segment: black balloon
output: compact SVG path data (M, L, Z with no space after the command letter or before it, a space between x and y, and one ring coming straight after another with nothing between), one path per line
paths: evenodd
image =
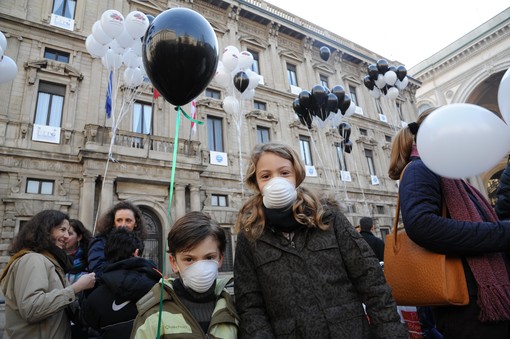
M396 73L397 71L397 67L393 65L392 65L388 67L388 71L392 71Z
M343 146L345 152L350 154L352 150L352 142L351 140L347 140L349 141L342 142L342 146Z
M405 66L401 65L397 68L396 72L397 78L398 80L403 81L407 74L407 70Z
M166 100L177 107L188 103L200 94L207 86L215 75L219 58L218 42L213 28L203 16L192 10L185 8L173 8L164 11L157 16L150 25L144 37L142 58L146 72L153 85Z
M365 88L366 86L369 90L373 90L375 84L374 80L369 76L371 75L366 75L363 80L364 82Z
M298 96L299 103L302 107L307 109L312 108L312 96L310 92L305 90L303 92L302 90Z
M377 62L377 68L380 74L385 74L389 67L387 60L383 59L379 59Z
M298 98L296 98L293 102L293 108L299 119L302 124L306 126L310 129L312 126L312 118L309 113L308 110L301 106L300 102Z
M379 72L378 67L376 65L372 64L371 63L368 67L368 74L374 81L377 80Z
M329 93L327 96L327 102L326 106L328 113L331 112L337 112L338 108L338 99L336 95L332 93Z
M242 93L245 91L249 84L249 77L244 71L240 71L235 75L233 79L234 85L238 91Z
M347 94L345 94L343 102L340 105L339 104L340 108L342 115L346 115L345 114L351 103L351 99L349 95Z
M320 49L320 56L324 61L328 61L329 58L331 54L331 52L329 48L325 46L322 46Z
M351 131L351 127L349 123L343 122L338 126L339 134L343 137L344 141L348 141L350 139Z
M328 89L321 85L316 85L312 88L311 93L313 98L315 102L315 107L313 108L322 107L326 102Z
M340 85L336 85L331 89L331 93L332 93L337 97L338 101L338 106L339 106L343 103L345 95L345 89Z

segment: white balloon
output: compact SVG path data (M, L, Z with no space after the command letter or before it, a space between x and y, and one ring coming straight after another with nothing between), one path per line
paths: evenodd
M223 108L227 114L231 114L231 115L239 113L240 109L240 105L238 100L235 97L231 96L227 96L223 101Z
M91 54L92 57L96 58L100 58L104 56L108 50L108 45L103 45L96 41L92 34L87 37L87 38L85 43L87 51Z
M380 89L384 88L386 85L386 83L384 79L384 75L380 74L379 73L377 80L375 81L375 85Z
M241 94L241 98L246 100L251 99L253 98L255 94L255 90L253 89L247 89L242 93Z
M396 87L392 87L388 89L387 92L386 96L391 100L395 100L398 96L399 95L399 91Z
M395 82L395 86L400 90L402 90L406 88L409 82L409 80L407 76L402 80L403 81L398 80Z
M500 83L498 91L498 105L502 116L508 125L510 125L510 69L508 69L503 76Z
M243 51L239 53L239 60L238 65L240 69L245 69L250 68L253 62L253 55L248 51Z
M124 84L129 88L133 88L138 86L142 83L143 79L143 76L141 71L140 68L135 68L129 67L125 69L123 76Z
M127 49L123 55L123 63L128 67L135 68L140 66L141 58L139 58L135 52L130 48L131 49Z
M131 47L136 54L140 57L142 56L142 43L140 39L135 39L134 43Z
M113 39L114 39L122 33L124 29L124 17L120 12L116 10L111 9L104 12L101 17L100 22L101 20L101 26L104 32Z
M122 34L118 35L115 39L119 45L121 47L126 49L131 47L135 42L135 38L134 40L125 28L121 33Z
M230 73L226 71L222 64L220 66L219 64L215 75L215 79L217 83L221 86L227 89L232 82L232 77Z
M345 113L345 117L349 117L353 115L355 113L356 105L351 101L350 105L346 111Z
M377 99L378 98L381 96L381 92L379 88L375 87L370 91L370 95L375 98Z
M387 85L392 86L394 85L397 80L397 76L395 72L393 71L387 71L384 75L384 80Z
M138 39L145 35L146 30L149 26L149 21L147 17L143 12L138 11L134 11L129 13L126 17L125 22L125 27L126 29L133 39Z
M97 42L104 45L109 44L113 39L104 32L101 25L101 22L98 20L93 24L92 29L92 35Z
M3 83L8 82L14 79L17 73L17 66L15 62L11 58L7 56L3 56L3 57L0 62L0 83Z
M417 138L417 145L421 158L429 169L442 176L452 178L462 178L479 175L495 166L510 150L510 128L500 118L490 111L482 107L471 104L450 104L439 108L432 112L419 127Z
M249 90L253 89L257 87L260 81L260 75L250 69L248 69L244 72L248 75L249 80L249 84L248 85L247 90Z
M105 55L105 59L106 67L109 70L118 70L122 64L122 55L117 53L111 49L108 49L108 50Z
M4 51L2 47L0 45L0 61L4 55Z
M235 70L238 66L239 58L239 52L237 48L233 46L228 46L225 50L222 56L222 61L225 68L226 69L231 72Z
M115 39L110 42L109 46L115 53L123 55L125 53L126 49L120 46L117 41L116 39Z
M1 31L0 33L0 48L4 51L6 51L7 47L7 41L5 36Z

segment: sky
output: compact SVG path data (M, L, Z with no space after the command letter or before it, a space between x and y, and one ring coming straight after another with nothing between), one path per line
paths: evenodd
M272 4L311 22L389 59L399 61L409 69L455 41L501 12L510 6L510 0L429 0L425 1L401 0L376 1L372 0L349 0L345 1L331 0L265 0Z

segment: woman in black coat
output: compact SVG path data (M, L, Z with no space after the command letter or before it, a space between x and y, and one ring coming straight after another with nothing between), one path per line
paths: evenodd
M500 220L510 220L510 155L509 160L505 169L500 178L499 184L496 193L497 197L497 201L495 206L495 210Z

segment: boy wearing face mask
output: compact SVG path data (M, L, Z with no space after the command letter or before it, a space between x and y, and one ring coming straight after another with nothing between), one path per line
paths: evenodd
M240 317L239 338L408 338L408 334L397 312L397 308L376 257L366 242L350 223L335 200L318 196L301 185L306 176L305 168L296 152L287 145L272 143L256 145L252 152L245 179L246 184L256 192L241 208L236 225L238 233L234 269L236 304ZM369 323L363 307L363 302L370 319Z
M172 269L179 277L175 279L164 280L164 290L161 294L162 283L157 283L137 304L138 314L130 337L140 339L157 337L159 320L161 316L161 324L159 335L166 338L179 338L191 336L198 338L237 338L237 330L239 319L234 307L232 298L224 287L232 281L232 277L218 279L218 270L222 263L226 246L226 235L224 230L213 220L202 212L190 212L175 222L167 237L169 258ZM163 305L160 311L160 297L163 297Z

